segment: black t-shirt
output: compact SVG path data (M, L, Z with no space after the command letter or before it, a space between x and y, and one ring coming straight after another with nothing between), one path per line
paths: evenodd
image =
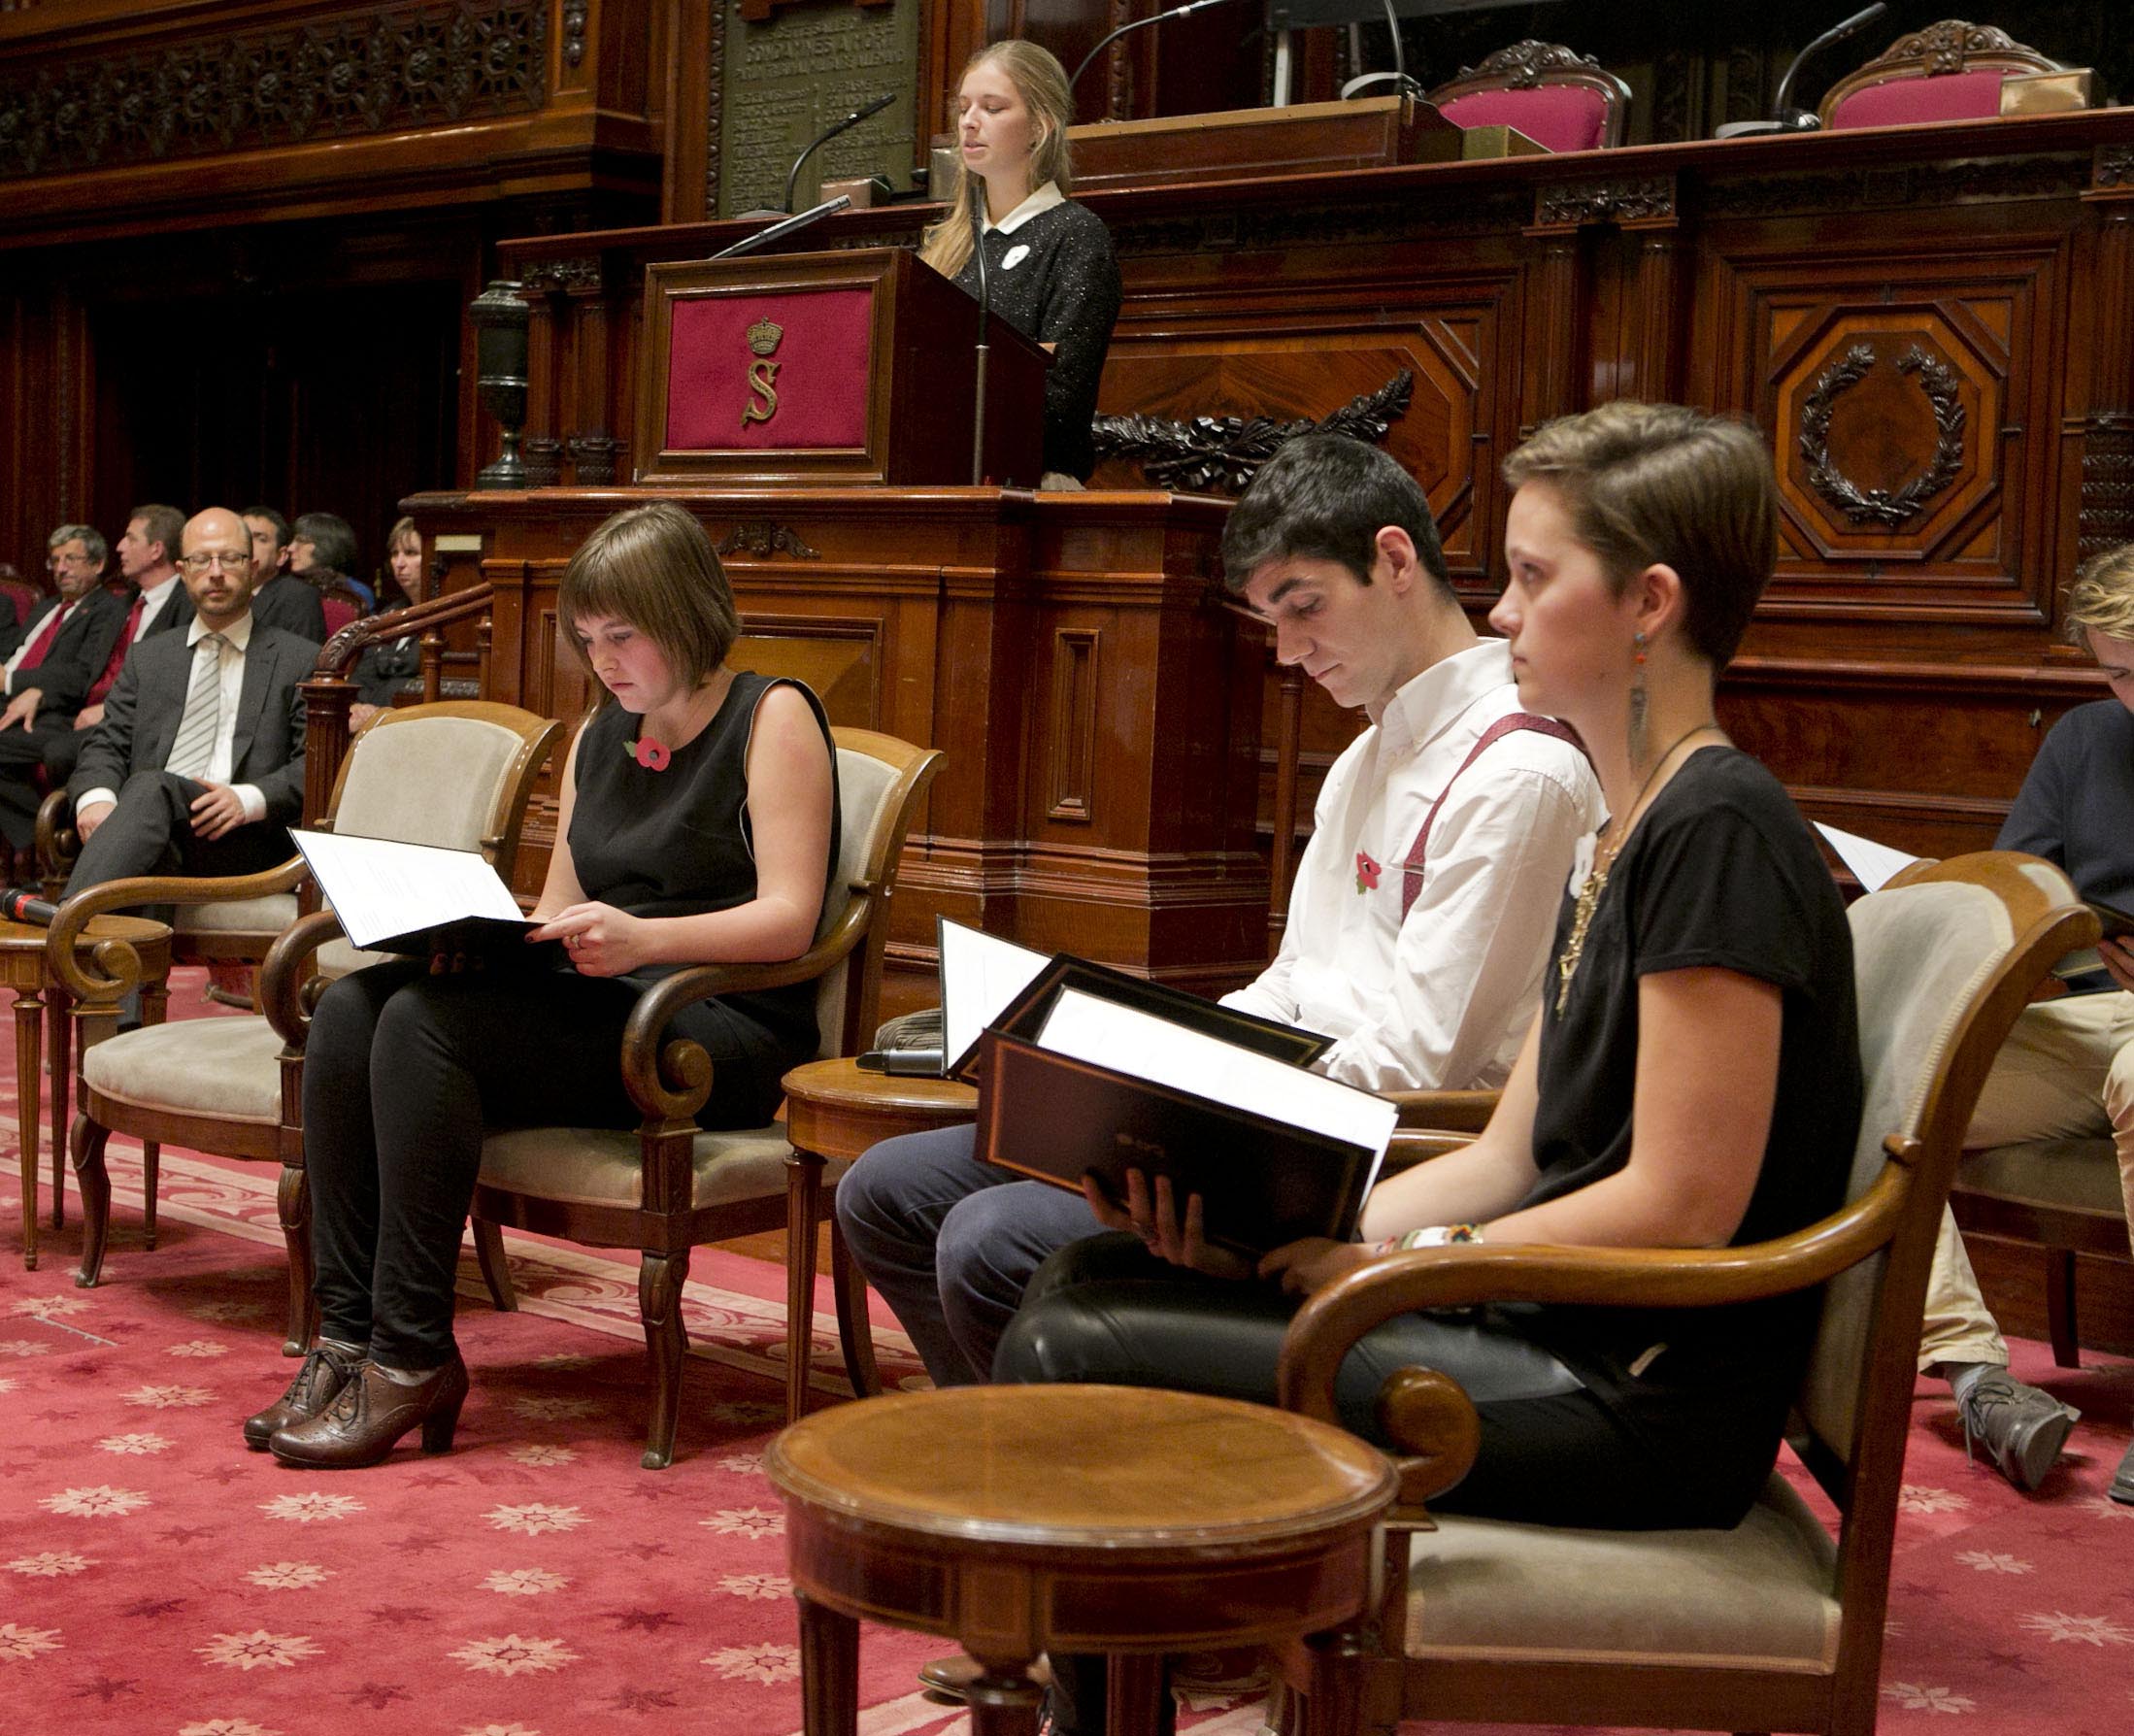
M1792 802L1760 762L1728 747L1695 751L1657 794L1611 870L1561 1013L1555 1003L1560 959L1573 920L1575 895L1566 895L1545 982L1534 1142L1540 1177L1523 1205L1555 1199L1620 1171L1629 1156L1639 1035L1638 979L1682 968L1721 967L1776 985L1784 992L1781 1051L1774 1113L1762 1167L1735 1245L1782 1236L1817 1220L1840 1205L1858 1132L1862 1091L1850 930L1836 886ZM1671 1422L1666 1394L1724 1398L1752 1441L1768 1430L1770 1451L1804 1367L1818 1312L1816 1292L1720 1310L1547 1309L1536 1313L1533 1332L1597 1389L1617 1395L1632 1424L1658 1434Z

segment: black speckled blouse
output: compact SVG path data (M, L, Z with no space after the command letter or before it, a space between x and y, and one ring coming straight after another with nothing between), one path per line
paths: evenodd
M1104 222L1084 207L1069 200L1042 212L1009 231L989 230L979 243L986 250L992 308L1026 337L1056 346L1047 382L1042 467L1085 481L1096 465L1091 430L1101 371L1121 301L1119 275ZM978 261L974 255L954 281L976 299L978 292Z

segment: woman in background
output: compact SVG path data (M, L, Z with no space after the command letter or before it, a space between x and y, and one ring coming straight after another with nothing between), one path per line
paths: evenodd
M389 642L374 642L363 649L350 674L359 691L350 713L350 729L359 728L389 704L403 683L419 673L420 651L417 636L411 634ZM421 541L412 517L402 517L388 534L388 577L378 604L383 612L411 606L420 597Z
M1096 215L1070 200L1071 177L1067 137L1073 108L1064 68L1050 52L1026 41L1010 40L981 50L966 66L955 101L958 161L944 218L926 233L920 257L976 297L979 289L978 247L984 247L992 309L1017 330L1051 350L1044 422L1043 488L1078 489L1096 466L1091 428L1102 368L1120 303L1119 278L1108 234ZM984 230L981 236L977 191L983 187Z

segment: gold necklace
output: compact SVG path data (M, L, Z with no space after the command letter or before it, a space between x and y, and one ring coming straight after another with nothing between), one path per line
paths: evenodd
M1553 1008L1559 1018L1565 1011L1569 989L1583 953L1590 924L1614 864L1637 818L1642 801L1671 755L1694 735L1717 727L1716 719L1694 726L1680 736L1659 755L1635 796L1621 827L1611 826L1607 842L1596 848L1593 864L1577 893L1571 929L1557 963L1559 982Z

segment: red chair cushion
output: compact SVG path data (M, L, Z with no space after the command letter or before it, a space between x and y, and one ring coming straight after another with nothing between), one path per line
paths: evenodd
M1482 91L1456 97L1442 105L1440 113L1463 128L1496 125L1511 125L1553 152L1599 149L1602 144L1607 118L1607 103L1599 90L1585 85L1544 85L1532 89Z
M1920 122L1942 122L1999 116L2003 74L1995 69L1925 78L1896 79L1860 88L1842 99L1830 117L1830 131Z
M329 637L343 628L361 618L362 612L358 604L334 595L322 598L322 609Z

